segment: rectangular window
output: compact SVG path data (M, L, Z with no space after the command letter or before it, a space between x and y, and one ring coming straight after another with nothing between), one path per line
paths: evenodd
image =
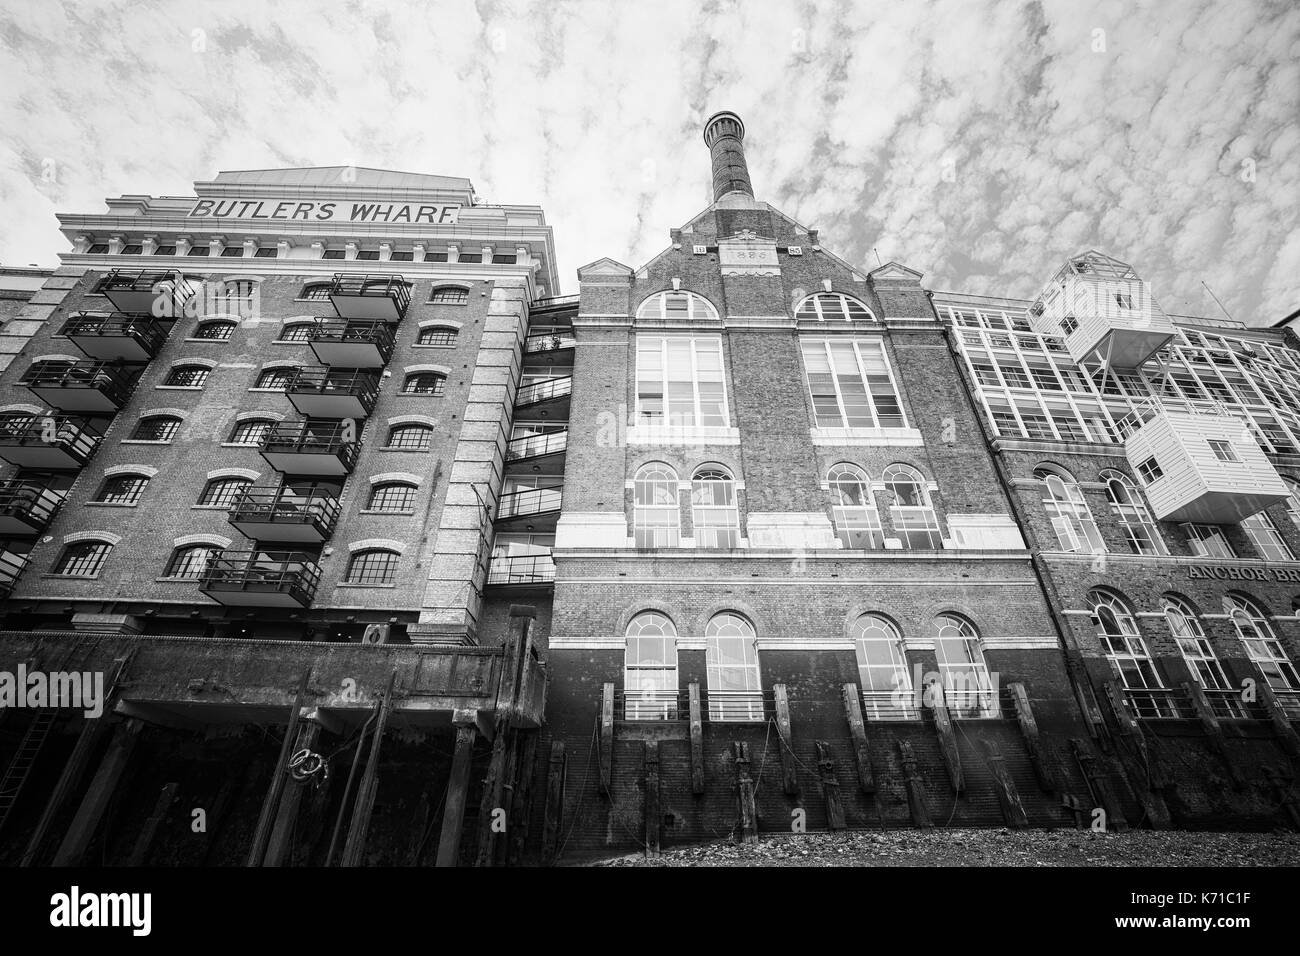
M1073 334L1078 329L1079 324L1076 318L1072 315L1067 315L1060 320L1060 325L1066 336Z
M1230 462L1238 462L1239 460L1230 442L1219 440L1208 440L1208 443L1216 458L1221 461Z
M255 250L254 258L277 258L278 247L260 247Z
M463 253L458 256L458 261L464 263L472 263L477 264L482 263L482 253L476 253L470 254L468 253Z
M492 258L492 264L516 264L517 260L517 254L494 254Z
M434 262L448 262L449 257L447 252L426 252L425 261Z
M1030 387L1031 382L1024 370L1014 358L1004 358L998 362L998 366L1008 387Z
M196 245L191 247L187 253L187 256L198 257L207 257L210 253L210 247L206 245Z
M1205 557L1233 558L1235 555L1221 527L1217 525L1188 523L1184 525L1190 548L1195 555Z
M1262 558L1271 561L1295 561L1294 555L1267 514L1262 511L1243 520L1241 526Z
M323 259L343 259L345 256L345 250L339 249L325 249L323 255Z
M222 251L222 257L244 257L244 249L242 245L227 247Z
M1114 297L1117 305L1120 309L1133 309L1132 297L1127 294L1122 294L1116 293Z
M645 335L637 337L637 420L643 423L676 426L725 427L729 421L722 365L721 339L717 337L699 337Z
M817 427L846 428L901 428L906 424L883 345L879 340L803 340L802 347L807 382L813 404Z
M408 262L413 261L413 251L393 251L390 257L390 261L401 261Z
M357 260L376 261L379 259L379 250L358 250Z
M1152 457L1147 459L1138 465L1137 470L1144 483L1150 484L1163 477L1163 473L1158 464L1156 458Z

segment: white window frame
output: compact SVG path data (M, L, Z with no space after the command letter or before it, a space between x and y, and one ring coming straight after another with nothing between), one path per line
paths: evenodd
M845 429L904 429L910 427L907 414L883 339L878 337L864 338L824 338L800 337L800 352L804 367L805 385L811 403L814 427ZM863 385L871 420L869 425L850 425L839 377L835 371L835 365L831 345L851 345L858 373ZM820 422L808 367L808 349L819 347L830 372L830 379L835 391L839 421L835 423ZM863 347L878 349L887 375L891 392L901 420L898 424L882 425L875 397L871 389L863 353Z
M636 387L636 421L638 425L666 427L714 428L729 427L731 423L725 359L721 337L717 335L663 335L656 333L642 333L637 336ZM691 366L692 402L692 421L674 421L669 394L669 342L689 343ZM719 365L718 373L721 386L721 421L706 425L702 423L701 382L698 344L705 342L716 346ZM643 414L642 379L642 356L652 354L651 342L657 342L659 350L661 412L656 418Z
M1139 490L1129 478L1121 472L1109 470L1101 472L1101 478L1105 481L1107 498L1112 512L1124 529L1130 548L1135 554L1150 555L1164 555L1168 553L1167 548ZM1127 501L1123 502L1118 500L1114 490L1116 483L1122 488ZM1139 547L1139 534L1144 536L1150 546L1149 550Z
M1264 561L1294 561L1295 557L1292 551L1267 513L1262 511L1244 518L1239 524Z
M1043 484L1042 503L1058 539L1060 550L1069 553L1099 554L1108 551L1080 487L1072 477L1050 468L1041 467L1034 470L1034 477Z
M832 497L831 517L836 536L846 550L875 550L883 547L883 529L867 472L853 464L841 461L828 470L827 481ZM862 504L852 504L853 487Z
M865 715L868 719L887 720L914 720L920 718L910 672L901 634L894 623L880 614L867 613L859 616L851 626ZM867 646L882 647L887 650L889 661L884 663L873 663Z
M739 548L741 536L736 481L729 470L719 465L704 465L694 471L691 482L691 499L693 539L697 548L722 549Z
M1175 717L1171 701L1163 694L1157 693L1143 698L1141 691L1167 691L1156 669L1148 648L1140 632L1135 619L1125 604L1115 596L1104 592L1094 591L1088 595L1093 626L1104 653L1124 689L1130 691L1139 691L1138 695L1129 697L1130 705L1139 716ZM1103 610L1114 623L1114 629L1107 625Z
M633 482L633 530L634 546L640 549L680 546L680 509L679 482L675 470L662 462L651 462L639 467ZM657 491L665 492L671 503L657 501Z
M676 627L670 619L659 611L643 611L634 616L628 625L625 634L624 687L625 718L631 720L660 720L676 718L678 709L679 677ZM656 643L661 654L642 658L642 650L651 650Z
M696 293L685 290L664 290L648 297L639 304L635 318L642 320L668 321L669 317L667 308L667 304L670 298L684 298L687 306L685 320L692 321L718 320L718 313L712 304L704 297Z
M735 612L725 611L713 615L706 626L705 635L709 720L714 721L738 721L751 722L764 720L761 677L758 658L756 632L751 622ZM733 660L723 661L722 651L729 648L734 657L738 651L739 663Z
M856 321L852 306L861 311L861 314L855 317L860 320L876 321L876 317L870 308L858 299L845 293L821 292L805 296L798 304L794 312L795 319L815 319L822 322L827 321L826 311L822 304L833 300L839 307L840 313L830 316L831 320ZM804 314L811 311L812 315Z
M1197 557L1235 558L1236 555L1221 525L1190 522L1182 524L1190 548ZM1216 547L1210 547L1210 543L1216 543Z
M954 716L969 718L997 718L1001 712L979 634L970 622L953 614L939 614L933 620L935 654L945 704Z
M1292 694L1300 692L1300 677L1294 664L1287 655L1271 624L1260 607L1252 602L1240 597L1230 595L1224 598L1224 610L1233 624L1249 658L1260 668L1272 690Z

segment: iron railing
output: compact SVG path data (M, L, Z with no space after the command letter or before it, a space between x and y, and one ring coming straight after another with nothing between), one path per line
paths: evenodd
M689 691L680 689L616 690L614 700L614 715L617 720L642 721L688 720L690 716ZM701 687L700 717L703 721L716 723L763 722L775 713L774 694L770 691L729 691L713 690Z
M410 304L411 284L400 275L377 276L361 273L339 273L333 275L329 291L330 296L384 297L390 299L401 316L405 316Z
M241 551L221 550L210 556L200 578L199 590L226 592L285 593L307 605L313 599L320 579L320 570L310 553L290 551Z
M565 430L543 434L524 436L510 440L507 447L506 461L518 460L558 453L567 449L568 432Z
M63 496L43 485L34 482L21 480L0 481L0 515L19 518L37 527L45 527L54 516L63 500Z
M491 585L512 585L550 583L555 580L555 565L551 554L541 555L495 556L491 559L487 583Z
M1125 688L1122 693L1135 717L1142 719L1194 719L1196 714L1187 691L1170 688Z
M377 397L379 385L378 376L368 370L341 368L326 366L302 366L297 368L286 386L286 394L315 394L329 396L355 396L363 406L372 407Z
M288 488L254 488L244 489L236 499L229 513L229 521L234 522L264 522L272 524L314 524L319 526L325 535L331 533L339 516L340 508L337 497L332 494L321 492L302 494Z
M579 300L579 295L576 294L572 295L546 297L533 300L530 304L530 309L535 310L561 307L569 305L577 304Z
M18 447L41 446L60 447L72 455L86 459L91 458L103 437L90 425L90 419L84 417L60 415L35 415L9 419L0 419L0 449Z
M570 395L572 388L572 376L566 376L537 382L521 387L518 391L516 397L516 406L526 405Z
M167 338L168 329L154 319L127 313L114 312L110 313L78 313L69 318L60 329L59 335L71 337L129 338L141 345L151 356L156 356Z
M372 344L378 349L385 365L391 356L395 339L392 324L387 322L323 317L318 317L313 328L308 332L308 342L313 343L321 343L355 345Z
M511 493L500 496L497 519L546 513L560 510L562 501L562 490L558 488L542 488Z
M907 690L900 692L863 690L862 695L863 716L867 720L922 720L921 709L918 705L913 691Z
M528 336L524 341L524 353L535 353L574 348L577 341L571 333L543 333Z
M14 552L0 545L0 597L8 597L28 563L28 555Z
M359 450L360 442L355 438L356 426L331 422L323 424L310 421L277 423L267 430L260 443L260 450L263 454L278 453L316 454L337 456L349 471L355 463Z
M95 389L118 405L125 403L129 396L135 377L122 367L100 362L70 362L59 360L47 360L34 363L23 375L19 381L20 385L30 388Z
M194 296L195 288L180 272L153 270L118 270L111 271L95 287L95 292L105 294L121 309L119 302L114 297L114 293L124 293L136 297L149 295L150 309L138 311L134 314L149 314L164 318L174 318L182 315L186 305Z

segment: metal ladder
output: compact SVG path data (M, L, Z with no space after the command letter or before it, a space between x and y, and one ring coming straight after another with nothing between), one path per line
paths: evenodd
M0 830L2 830L13 807L17 801L60 713L58 708L49 707L36 710L15 754L0 781ZM55 670L66 671L71 660L77 656L77 670L87 661L99 643L99 638L80 638L63 656Z

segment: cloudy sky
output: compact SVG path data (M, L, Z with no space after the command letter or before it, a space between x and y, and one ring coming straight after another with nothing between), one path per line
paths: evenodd
M188 195L194 182L226 169L345 164L467 176L485 202L540 203L555 228L563 291L576 291L576 267L605 255L638 265L668 244L668 231L708 203L708 155L700 139L701 120L719 108L736 110L746 120L749 163L757 195L822 233L823 242L854 264L895 259L923 272L931 288L1031 297L1065 256L1093 246L1134 264L1170 312L1218 316L1203 279L1235 318L1262 325L1300 307L1300 6L1291 0L1130 0L777 2L773 0L564 0L399 3L382 0L221 0L217 2L0 0L0 262L54 264L65 247L53 214L102 211L103 196L129 193Z

